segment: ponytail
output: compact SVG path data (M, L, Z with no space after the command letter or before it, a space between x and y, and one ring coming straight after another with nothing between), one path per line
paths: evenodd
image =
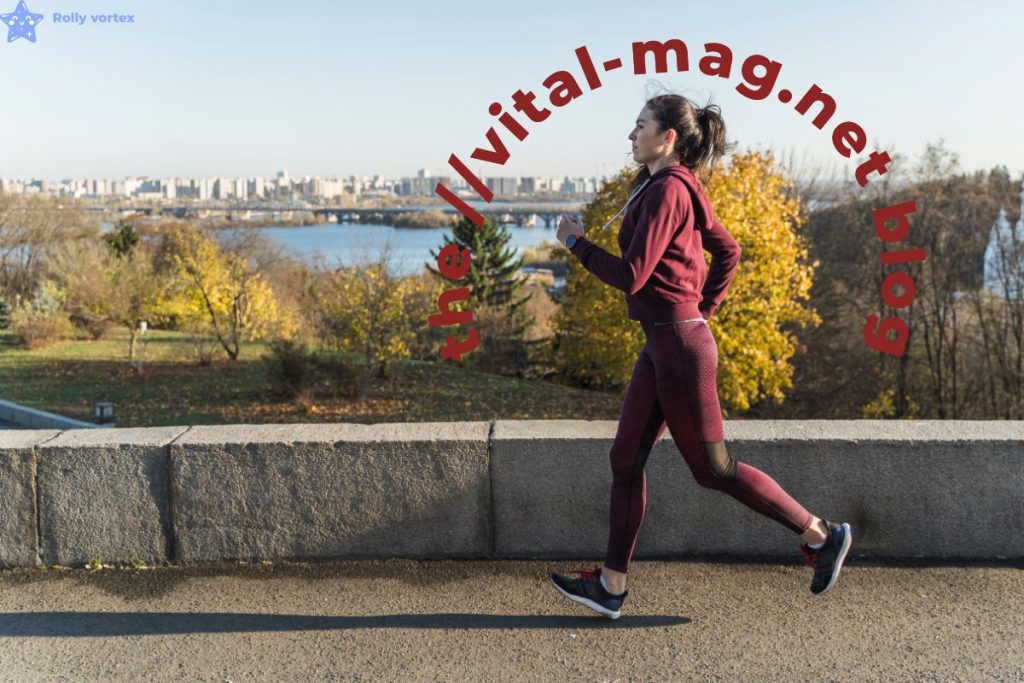
M726 127L717 104L711 104L697 110L696 117L700 134L700 140L695 153L695 165L694 172L705 181L709 179L720 158L730 150L726 142Z

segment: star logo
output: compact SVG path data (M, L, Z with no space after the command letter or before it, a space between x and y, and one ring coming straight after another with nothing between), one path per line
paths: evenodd
M43 18L44 14L31 13L28 9L24 0L20 0L14 12L7 14L0 14L0 21L8 27L7 43L23 37L32 42L36 42L35 27Z

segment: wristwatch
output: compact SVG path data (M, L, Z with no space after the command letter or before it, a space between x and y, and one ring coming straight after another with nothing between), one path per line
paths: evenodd
M578 240L578 235L570 234L565 241L566 246L571 249L575 244Z

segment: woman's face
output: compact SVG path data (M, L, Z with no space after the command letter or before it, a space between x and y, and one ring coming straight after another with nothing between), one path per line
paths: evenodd
M628 137L632 142L634 159L640 163L649 163L672 154L676 136L673 130L658 132L658 124L652 117L649 109L644 106L639 115L635 127Z

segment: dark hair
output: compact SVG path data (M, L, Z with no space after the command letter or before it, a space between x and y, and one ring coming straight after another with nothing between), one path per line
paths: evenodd
M726 127L718 105L712 104L700 109L687 98L674 94L665 94L650 98L645 105L658 125L658 133L674 129L677 135L674 153L678 155L681 164L689 168L705 184L710 178L714 168L722 156L731 150L733 145L725 143ZM651 176L646 164L641 164L641 169L630 185L630 193Z

